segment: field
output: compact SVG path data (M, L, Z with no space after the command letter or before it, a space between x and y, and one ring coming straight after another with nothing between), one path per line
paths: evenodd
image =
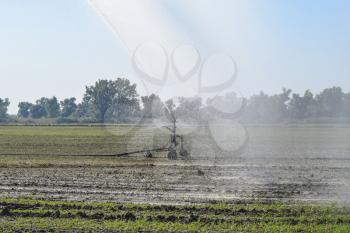
M206 232L349 232L349 210L340 206L347 206L350 195L350 128L346 125L330 126L248 126L249 144L243 154L226 154L217 153L204 133L188 137L194 142L190 159L170 161L163 152L155 153L154 158L145 158L140 154L118 157L112 155L146 148L150 145L157 147L163 145L168 139L167 135L150 127L118 126L0 126L0 203L1 213L0 224L5 231L16 231L37 229L45 231L62 229L67 231L73 227L77 231L118 230L161 232L195 232L200 230Z

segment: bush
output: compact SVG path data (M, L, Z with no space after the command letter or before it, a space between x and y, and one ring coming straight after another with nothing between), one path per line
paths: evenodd
M61 124L70 123L79 123L78 119L77 118L67 117L61 117L57 119L56 122L57 123Z
M84 117L80 118L80 123L100 123L99 120L93 117Z

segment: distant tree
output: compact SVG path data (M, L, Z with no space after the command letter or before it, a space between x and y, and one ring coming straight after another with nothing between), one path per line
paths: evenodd
M202 108L202 99L198 97L175 97L177 98L170 99L166 101L165 101L164 105L162 105L166 107L166 110L163 106L162 110L162 116L167 118L170 122L173 122L173 120L186 122L190 123L191 122L201 120L200 115Z
M18 105L19 110L18 111L17 116L20 117L26 118L29 117L30 113L30 110L32 106L32 104L28 102L20 102Z
M251 121L268 121L270 114L269 110L270 108L269 98L270 98L268 95L261 91L258 95L253 95L248 101L248 105L246 110L244 113L244 117Z
M50 118L54 118L59 117L60 113L60 105L56 97L54 95L52 98L48 99L48 104L47 102L46 110L48 114L49 119Z
M345 95L344 93L344 98L343 109L342 107L343 111L343 115L346 117L350 117L350 93L346 93Z
M141 114L140 110L139 101L140 100L136 99L135 100L128 103L124 102L113 104L108 110L106 116L106 122L120 123L124 123L138 121L139 118Z
M35 104L30 107L30 116L33 118L37 119L42 118L47 116L47 114L46 110L43 106L39 104Z
M304 119L305 110L302 108L304 108L302 98L299 94L295 94L295 92L292 96L291 100L289 104L289 110L290 114L289 114L292 119Z
M136 84L131 84L128 79L123 79L119 78L114 81L116 85L116 91L111 108L109 110L107 119L113 122L125 122L132 121L132 119L140 115L140 105L138 97L138 94L136 90Z
M289 89L283 88L282 93L274 95L270 97L270 119L274 121L280 121L284 119L287 119L288 113L288 102L290 99L290 94L293 92Z
M332 87L334 88L329 88L325 89L319 94L316 97L316 102L318 109L318 115L322 117L340 117L344 102L344 94L341 88L339 87Z
M160 117L162 114L163 105L161 100L159 96L154 94L152 94L148 96L142 96L141 99L143 106L142 112L143 116L143 117L147 118Z
M202 99L200 98L195 97L191 98L180 97L179 100L179 105L176 110L176 114L185 120L199 120L200 118L200 112L202 105Z
M309 118L314 117L317 113L317 108L315 99L313 93L309 90L308 90L304 93L303 100L303 104L307 107L304 107L305 111L306 111L305 118Z
M86 91L84 97L84 102L88 103L92 103L96 111L97 117L100 122L104 122L106 117L107 110L110 110L110 117L117 118L117 119L123 115L126 112L130 113L138 104L136 88L136 84L130 84L130 80L119 78L116 80L98 80L95 85L86 87Z
M47 108L49 100L49 99L45 97L39 98L41 99L36 100L35 105L32 105L30 109L30 116L33 118L37 119L45 117L49 116L48 115Z
M293 94L289 104L288 105L289 114L292 119L300 120L311 117L315 115L315 102L314 97L310 90L307 90L304 95L305 96L301 96L298 94Z
M97 116L96 109L94 105L91 100L87 100L85 97L82 102L78 104L77 109L77 113L78 117L83 118L94 118L98 119L95 117Z
M288 104L290 100L290 94L293 92L289 89L283 88L282 93L270 96L261 91L259 95L253 95L248 101L248 103L243 115L247 119L252 121L267 122L279 122L283 120L288 118Z
M41 117L55 118L59 116L60 114L60 106L58 101L56 97L54 96L51 98L49 98L43 97L36 101L36 105L40 105L41 107L45 109L46 113ZM38 109L37 107L36 109Z
M49 99L47 97L43 97L41 98L37 100L36 99L36 103L35 101L36 105L39 105L46 109L47 104L48 106Z
M2 99L0 97L0 121L2 121L6 120L8 116L7 114L8 108L10 104L9 100L8 98Z
M77 111L78 107L76 103L76 98L72 97L73 98L67 98L60 102L61 108L62 106L61 116L64 117L68 117L70 116Z
M84 96L84 102L87 103L89 102L93 104L97 111L97 118L98 118L100 122L104 122L105 118L105 115L108 109L112 106L114 97L115 97L116 93L116 84L114 81L108 80L98 80L95 84L94 86L86 86L86 92Z
M241 115L243 113L242 109L246 110L245 109L246 105L246 99L243 98L238 96L235 92L229 92L224 95L223 96L219 95L207 100L207 105L210 107L208 108L222 113L225 113L236 114Z

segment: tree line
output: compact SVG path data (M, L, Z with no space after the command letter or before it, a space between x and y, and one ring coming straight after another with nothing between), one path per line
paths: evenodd
M333 87L331 88L327 88L317 94L313 94L310 90L306 90L302 95L293 92L289 89L283 89L281 93L270 96L262 92L257 95L252 96L248 101L247 110L244 114L245 118L249 121L273 122L294 121L298 122L305 121L313 122L324 121L338 121L342 119L345 120L350 118L350 93L344 93L340 87Z
M240 117L241 120L249 122L271 123L290 122L303 122L332 121L341 120L350 121L350 93L344 93L340 87L327 88L317 94L313 94L309 89L301 95L284 88L281 93L272 95L261 92L248 98L240 98L234 93L228 93L223 96L217 96L208 100L204 104L201 98L189 98L179 97L177 106L172 100L162 101L160 97L154 94L140 97L136 90L136 84L132 84L128 79L118 78L115 80L108 80L100 79L93 85L85 87L85 93L81 102L77 104L77 99L74 97L64 99L60 101L54 96L49 98L44 96L33 103L27 102L20 102L18 105L18 112L16 117L7 115L7 113L10 102L8 98L0 99L0 122L15 122L29 120L53 119L58 123L130 123L138 121L140 118L145 119L150 119L162 116L164 106L173 108L185 118L190 119L202 119L211 115L208 109L212 103L216 103L228 109L239 102L244 103L245 107Z

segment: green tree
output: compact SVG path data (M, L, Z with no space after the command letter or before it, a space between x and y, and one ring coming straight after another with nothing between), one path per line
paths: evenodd
M290 99L290 94L293 92L289 89L283 88L282 93L274 95L269 98L270 100L269 109L270 107L270 119L273 121L280 121L286 119L288 115L288 102Z
M49 119L50 118L54 118L59 117L60 113L60 105L56 97L54 95L52 98L48 99L48 101L46 106L46 110L48 114Z
M107 110L109 110L109 117L112 118L119 119L124 113L128 112L129 115L134 109L139 105L137 97L138 95L136 91L136 84L130 84L130 80L119 78L116 80L99 80L92 86L87 86L83 102L93 104L96 111L96 116L101 123L105 121L106 117Z
M248 101L247 109L244 113L244 115L248 120L253 121L264 121L268 120L270 114L269 113L269 99L270 97L268 95L261 91L258 95L253 95Z
M199 97L175 97L177 98L170 99L164 102L163 106L161 110L162 114L161 113L162 117L170 122L179 121L190 123L201 120L202 104L202 99Z
M140 115L140 106L138 98L138 94L136 90L136 84L131 84L128 79L123 79L119 78L115 80L116 88L116 93L113 99L112 107L109 109L107 119L112 122L128 122L132 120Z
M179 104L176 110L176 115L180 116L182 119L187 120L199 120L200 118L200 113L202 105L202 99L198 97L192 97L194 98L188 97L189 98L181 97L179 99Z
M0 97L0 121L2 121L6 120L8 116L7 114L8 108L10 104L9 100L8 98L2 99Z
M42 118L47 116L47 113L45 109L42 105L38 104L37 104L30 106L30 116L33 118L37 119Z
M300 96L299 94L293 94L289 104L288 103L288 108L290 115L292 119L300 120L304 119L309 118L315 115L315 102L314 97L310 90L307 90L304 94L304 96Z
M30 116L33 118L37 119L45 117L49 116L48 115L47 108L49 100L49 99L45 97L39 98L41 99L36 100L35 105L32 106L30 110Z
M148 118L159 117L162 115L163 109L163 104L159 96L154 94L152 94L148 96L142 96L141 99L143 106L142 113L144 118Z
M246 99L237 95L237 93L233 92L229 92L224 95L218 95L211 99L208 99L207 102L209 113L210 115L210 112L214 111L217 113L213 115L215 115L220 114L221 116L229 114L231 118L234 115L238 117L240 117L245 113L246 107Z
M18 111L17 116L20 117L26 118L29 117L30 113L30 110L32 106L32 104L28 102L20 102L18 105L19 110Z
M343 111L343 115L346 117L350 117L350 93L346 93L345 95L344 93L344 98L343 109L342 107Z
M341 88L339 87L334 87L332 88L328 88L323 90L320 94L316 96L316 101L318 109L318 112L319 116L324 117L339 117L341 114L343 108L344 100L344 94Z
M73 98L67 98L60 102L62 108L61 115L63 117L68 117L72 115L72 114L76 112L78 107L76 103L76 98L72 97Z
M46 113L41 116L42 117L55 118L59 116L60 114L60 106L58 101L56 97L54 96L51 98L43 97L36 101L36 105L40 105L43 109L44 108ZM38 110L40 109L36 107L37 111ZM42 112L41 109L40 112Z
M82 102L78 104L77 109L77 113L78 117L83 118L96 118L96 110L91 100L87 100L85 97Z
M247 119L252 121L267 122L279 122L285 119L287 119L288 115L288 104L290 100L290 95L292 91L288 89L283 88L282 93L271 96L268 95L263 92L257 95L253 95L249 100L245 111L243 115Z
M94 86L86 86L86 92L84 96L84 102L91 102L94 106L97 111L97 117L101 123L105 121L105 115L108 109L112 106L114 97L116 94L116 84L114 81L108 80L98 80L95 84Z

